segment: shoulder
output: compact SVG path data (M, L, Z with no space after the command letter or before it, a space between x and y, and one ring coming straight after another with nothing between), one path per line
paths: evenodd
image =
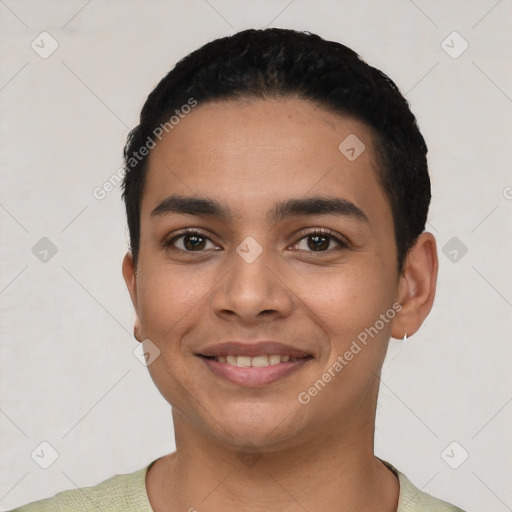
M152 512L146 491L145 482L145 476L149 465L139 470L128 474L118 474L94 486L74 489L61 492L50 498L28 504L10 511L12 512L96 512L100 510L104 512Z
M404 474L393 468L399 478L400 488L399 502L397 512L464 512L463 510L449 503L434 497L429 494L422 491L415 486Z

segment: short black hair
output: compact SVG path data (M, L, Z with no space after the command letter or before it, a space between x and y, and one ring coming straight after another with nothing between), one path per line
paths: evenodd
M140 212L149 152L164 130L168 132L184 113L190 112L191 106L209 101L248 98L279 98L294 97L314 102L328 111L350 116L365 123L371 130L377 165L377 175L391 206L393 216L399 272L401 273L407 253L425 227L431 195L427 161L427 146L408 103L392 80L381 71L367 64L356 52L340 43L326 40L315 34L287 29L270 28L260 30L250 29L209 42L180 60L149 95L141 111L139 124L129 134L124 150L124 164L123 198L125 202L131 249L136 267L140 245Z

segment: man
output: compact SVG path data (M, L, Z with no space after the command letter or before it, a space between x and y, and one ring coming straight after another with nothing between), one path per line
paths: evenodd
M150 94L126 146L124 191L131 247L123 262L123 273L135 310L134 335L143 345L152 379L173 410L176 451L129 475L118 475L94 487L68 491L18 510L191 511L245 510L250 511L454 511L461 510L420 491L397 469L375 457L373 441L380 372L390 336L402 338L415 334L430 311L435 295L438 263L434 236L424 230L430 199L430 186L426 158L427 148L405 99L387 76L366 64L351 49L311 34L279 29L249 30L209 43L180 61Z

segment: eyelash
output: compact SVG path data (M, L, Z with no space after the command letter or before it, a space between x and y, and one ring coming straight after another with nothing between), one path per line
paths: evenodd
M299 232L300 238L292 245L295 246L306 237L317 235L323 235L335 241L340 247L323 251L305 251L315 256L320 256L324 254L328 254L334 251L349 248L349 243L342 237L332 230L325 228L315 228L312 230L307 232L303 231ZM200 254L205 252L205 250L195 251L188 251L174 247L173 246L177 240L189 234L199 235L211 242L214 243L207 234L197 227L192 229L187 229L180 232L170 239L163 242L164 248L171 249L191 254L197 253Z

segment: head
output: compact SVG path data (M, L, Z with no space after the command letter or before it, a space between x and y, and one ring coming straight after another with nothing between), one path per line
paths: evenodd
M287 439L302 439L344 416L346 429L356 432L374 415L379 374L390 336L413 335L430 311L435 291L437 260L434 237L424 231L430 198L426 145L407 103L393 82L347 47L311 34L280 29L248 30L207 44L181 60L157 85L142 108L139 125L130 132L125 149L124 192L131 246L122 268L136 312L135 333L138 340L146 339L160 354L148 368L159 390L178 412L181 419L219 441L278 448ZM276 340L307 354L304 366L281 379L263 386L238 386L216 375L205 358L212 346L227 340L257 341Z

